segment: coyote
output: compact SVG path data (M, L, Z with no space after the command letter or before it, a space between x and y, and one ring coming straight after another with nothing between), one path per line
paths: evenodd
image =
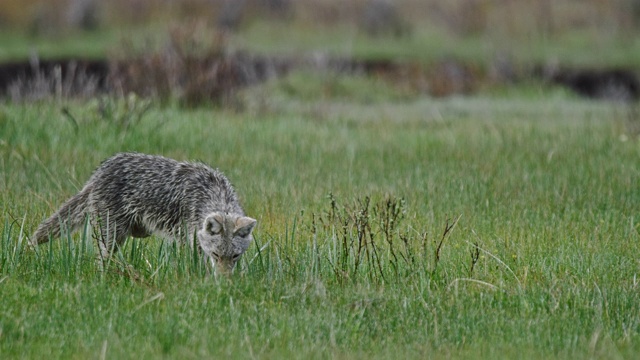
M41 223L35 233L32 241L36 244L44 243L66 232L71 232L82 227L88 217L91 225L96 231L100 254L104 259L129 236L143 238L156 234L193 245L197 241L197 246L210 259L217 273L230 274L241 256L247 249L252 239L252 231L257 223L255 219L245 216L232 185L222 173L201 163L181 162L163 157L136 153L120 153L104 161L95 171L79 193L67 200L58 211Z

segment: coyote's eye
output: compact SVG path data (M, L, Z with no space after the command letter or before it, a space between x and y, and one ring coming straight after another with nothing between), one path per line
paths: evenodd
M217 260L219 259L219 255L215 252L212 252L213 257Z
M240 258L241 254L236 254L235 255L234 254L232 258L235 262L236 261Z

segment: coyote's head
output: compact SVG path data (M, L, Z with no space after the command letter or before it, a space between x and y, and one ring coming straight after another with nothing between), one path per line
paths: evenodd
M197 233L198 242L201 248L210 259L215 268L216 273L227 275L231 274L237 262L249 246L253 238L251 234L253 229L258 222L254 219L249 217L230 214L219 212L215 212L208 215L204 221L201 228Z

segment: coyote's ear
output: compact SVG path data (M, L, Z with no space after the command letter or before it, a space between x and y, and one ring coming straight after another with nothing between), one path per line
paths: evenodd
M257 222L255 219L248 217L242 217L237 219L235 224L234 235L241 237L246 237L250 235Z
M204 224L204 227L207 233L211 235L216 235L221 233L223 227L224 219L223 215L217 212L215 212L207 217Z

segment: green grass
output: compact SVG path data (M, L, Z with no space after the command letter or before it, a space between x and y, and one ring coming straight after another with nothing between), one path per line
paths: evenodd
M235 112L204 108L193 110L153 106L145 113L125 102L0 104L0 358L154 358L158 357L359 358L633 358L640 350L640 228L638 224L640 143L624 131L625 109L601 103L590 103L559 93L550 94L522 89L509 97L453 98L438 100L374 92L381 84L360 79L325 79L300 75L244 93L244 111ZM40 221L80 188L100 161L118 151L138 151L206 162L224 171L234 184L249 215L259 219L255 243L241 261L239 271L231 281L213 279L187 249L164 243L159 239L131 240L103 273L96 264L94 241L79 234L44 245L34 251L25 245ZM459 219L444 238L445 226ZM61 112L64 105L74 120Z
M341 57L363 59L390 59L430 63L450 58L455 58L473 64L491 66L497 58L507 57L516 66L531 66L550 62L585 67L621 66L635 68L640 58L640 42L634 34L617 31L604 31L600 28L569 28L549 36L531 28L523 33L492 29L473 35L460 35L444 27L417 21L410 36L397 37L387 36L376 38L368 36L354 24L346 21L330 25L303 22L281 23L265 20L254 20L228 36L230 48L247 50L251 52L279 56L287 55L295 58L301 55L325 54ZM53 58L69 56L96 58L125 53L132 56L132 49L148 49L158 47L170 37L171 29L180 28L177 21L169 24L165 22L129 25L120 27L105 27L92 32L70 31L61 31L52 35L31 35L23 30L8 30L0 33L0 61L26 59L35 54L43 58ZM188 21L183 21L182 29L188 34L201 41L206 41L215 35L207 33L211 28L195 30Z
M32 36L20 31L13 30L13 31L4 30L0 35L0 61L24 60L35 54L41 58L79 57L98 58L103 57L123 39L123 35L116 31L110 30L95 32L78 33Z
M584 28L563 31L549 36L529 28L525 33L514 33L505 29L499 30L490 27L483 33L463 35L427 22L416 22L411 35L400 37L386 36L375 38L368 36L353 24L345 22L324 26L312 23L280 24L264 21L255 21L233 37L233 42L239 46L259 52L278 55L286 54L293 55L315 53L325 53L339 56L363 59L380 59L405 60L429 63L448 58L455 58L479 65L491 65L497 58L507 56L517 65L531 66L535 64L544 64L550 61L568 65L583 66L619 66L636 67L640 53L640 42L627 34L608 32L595 28Z

